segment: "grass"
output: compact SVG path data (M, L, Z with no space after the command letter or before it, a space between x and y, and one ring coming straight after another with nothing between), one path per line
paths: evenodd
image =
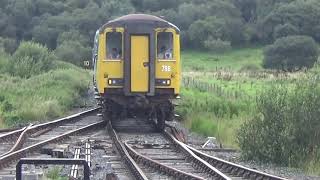
M60 173L62 169L62 167L56 166L55 167L49 170L46 174L47 179L52 180L66 180L69 178L67 177L61 177Z
M186 51L182 52L183 71L183 86L181 96L182 98L180 104L177 108L178 113L183 117L184 125L193 131L206 136L213 136L226 147L240 148L237 142L238 131L243 123L253 118L258 113L256 107L256 98L262 91L275 84L283 85L290 88L301 78L307 78L308 74L318 75L320 71L320 65L318 64L307 73L302 72L296 73L288 73L286 74L263 70L261 66L263 56L261 47L253 48L236 49L221 55L208 52L190 51ZM320 167L319 154L311 154L311 157L298 166L309 174L319 175ZM234 94L241 94L235 97Z
M0 75L0 119L3 119L5 126L14 126L20 124L24 124L33 121L43 121L49 118L54 118L62 115L75 104L77 104L81 98L82 94L86 93L89 81L90 83L89 73L78 68L72 69L62 69L52 70L46 73L34 76L28 79L21 78L8 75Z
M263 68L261 67L263 56L263 52L261 47L253 47L251 48L245 48L232 50L229 52L222 54L217 54L208 52L192 51L190 50L182 51L182 57L183 71L207 71L205 72L215 71L221 69L228 69L236 71L240 70L248 65L252 65L259 69Z
M193 88L183 88L182 93L182 100L177 108L178 113L182 115L184 122L185 126L189 128L193 131L206 136L213 136L217 138L222 144L227 146L237 148L238 146L236 143L236 130L250 112L251 102L244 99L240 101L228 100L210 93L206 92L202 92L197 89Z
M55 60L52 64L51 70L26 78L9 74L10 61L13 60L12 56L5 53L0 49L0 124L0 128L10 127L25 124L34 121L43 121L61 116L67 111L71 109L73 105L81 103L81 99L84 93L86 93L88 86L91 80L89 72L82 69L71 64Z
M237 91L249 96L255 95L258 89L261 89L266 83L259 80L247 78L235 78L236 76L229 78L220 77L215 73L219 71L226 72L239 72L251 66L256 70L260 70L263 56L262 53L262 48L257 47L253 48L235 49L223 54L216 54L208 52L192 51L182 51L183 75L184 78L190 78L194 81L182 90L182 96L181 105L176 109L184 118L184 124L193 131L206 136L214 136L224 145L230 147L238 148L236 141L236 134L237 130L245 119L251 117L253 113L252 110L253 99L244 98L236 99L228 98L230 97L225 95ZM203 88L203 84L209 87L214 87L212 92L209 88Z

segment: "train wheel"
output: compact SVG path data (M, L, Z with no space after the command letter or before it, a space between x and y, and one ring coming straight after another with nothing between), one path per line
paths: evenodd
M165 116L166 118L165 113L165 111L161 108L157 110L156 115L157 123L156 121L157 130L160 132L164 131L165 127Z

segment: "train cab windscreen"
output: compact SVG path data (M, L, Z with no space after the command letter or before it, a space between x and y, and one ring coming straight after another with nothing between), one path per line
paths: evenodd
M158 59L173 59L173 34L170 32L159 32L157 36L157 55Z
M118 59L118 60L122 59L122 33L118 32L111 32L107 33L106 41L107 43L107 59Z

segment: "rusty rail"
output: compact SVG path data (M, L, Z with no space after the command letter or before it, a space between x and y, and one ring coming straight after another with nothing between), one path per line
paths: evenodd
M252 169L230 162L224 160L219 158L208 155L194 148L187 145L184 145L198 156L208 162L214 166L224 170L232 175L239 176L249 179L257 179L276 180L286 180L286 178L284 178L272 175L262 172Z
M8 165L13 161L19 160L20 158L25 157L29 153L39 150L39 148L47 144L52 143L59 141L61 141L70 136L84 131L89 129L94 128L105 126L106 122L104 121L100 121L102 122L96 122L80 128L73 130L70 131L58 136L51 138L47 140L42 141L32 145L16 151L1 157L0 158L0 169L2 169Z
M107 128L108 132L114 143L116 147L123 159L125 161L135 178L141 180L147 180L148 178L146 176L136 163L129 154L127 150L124 146L119 139L119 138L114 129L113 129L110 121L108 121L107 124Z
M159 162L149 158L137 152L131 147L126 143L125 144L125 145L130 154L136 162L141 163L158 171L163 172L170 176L172 176L178 179L188 179L201 180L205 180L201 177L199 177L182 171L165 165Z

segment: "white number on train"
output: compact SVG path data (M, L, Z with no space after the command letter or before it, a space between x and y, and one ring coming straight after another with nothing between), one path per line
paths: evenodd
M162 72L170 72L171 70L171 66L166 65L162 65Z

